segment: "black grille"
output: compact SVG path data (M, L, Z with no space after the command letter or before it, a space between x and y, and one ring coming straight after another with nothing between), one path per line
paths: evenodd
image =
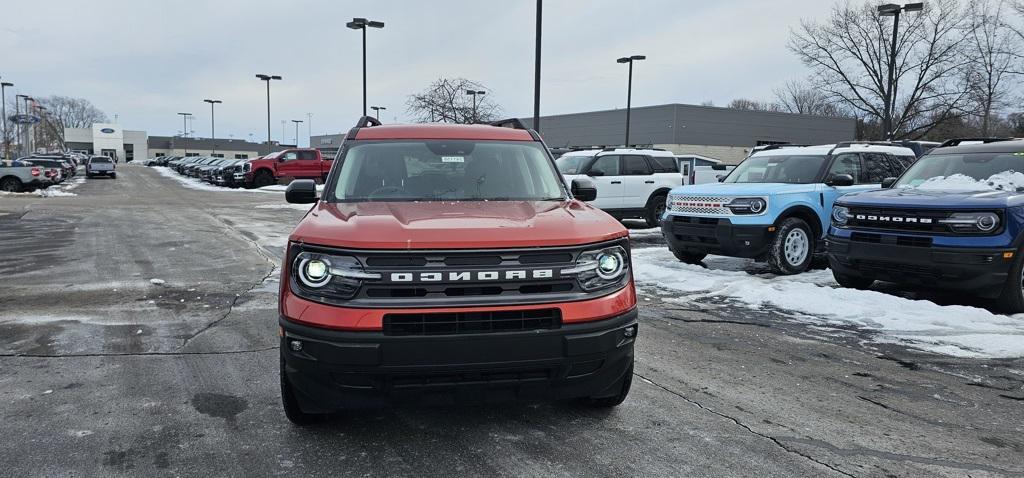
M713 245L718 244L716 230L719 222L718 218L678 216L673 216L672 232L680 241L709 244Z
M873 272L880 275L887 276L915 276L929 278L939 278L944 275L940 269L928 266L885 261L867 260L858 260L856 263L858 267L866 272Z
M515 311L470 312L407 314L386 314L383 319L384 335L400 336L447 335L510 332L561 328L561 314L558 308Z

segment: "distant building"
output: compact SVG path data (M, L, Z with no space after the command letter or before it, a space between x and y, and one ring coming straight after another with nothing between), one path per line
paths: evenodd
M679 104L655 105L631 108L630 144L666 149L680 155L698 155L723 161L727 164L735 164L742 160L753 146L782 143L805 144L825 144L855 139L856 121L852 119ZM609 146L622 146L625 140L625 109L619 109L548 116L540 117L540 133L549 147L558 148ZM532 118L522 118L525 125L532 128Z
M267 154L267 143L259 143L238 139L185 138L178 136L149 136L148 146L150 154L154 157L163 156L210 156L243 159L254 158ZM273 143L271 148L272 152L282 150L285 146Z
M117 158L119 160L130 161L149 157L146 131L124 130L119 124L103 123L95 123L89 128L65 128L64 135L65 147L70 150L97 155L104 155Z
M319 149L324 157L329 157L333 158L337 152L342 142L346 137L347 133L337 134L311 136L309 144L311 148Z

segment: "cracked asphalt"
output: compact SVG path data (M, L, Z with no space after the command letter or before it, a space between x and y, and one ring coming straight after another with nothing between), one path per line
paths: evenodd
M596 411L566 403L445 408L403 408L340 416L310 429L293 428L281 413L277 384L276 316L277 268L288 233L303 211L278 207L283 196L256 192L215 192L190 190L150 169L125 164L116 180L94 179L74 190L78 197L0 197L0 431L0 476L584 476L1024 476L1024 360L967 360L868 343L860 330L794 324L783 311L741 308L711 301L689 309L661 301L669 292L641 283L641 326L633 391L626 403L613 411ZM662 247L648 237L634 247Z

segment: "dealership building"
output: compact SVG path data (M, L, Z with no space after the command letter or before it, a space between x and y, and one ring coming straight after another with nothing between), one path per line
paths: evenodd
M148 136L145 131L125 130L120 124L96 123L89 128L65 128L65 145L68 150L90 154L111 156L124 161L130 161L162 156L208 156L243 159L254 158L267 153L267 144L235 139L185 138L178 136ZM272 151L278 151L286 147L273 142Z
M680 104L653 105L631 108L629 143L633 145L666 149L679 155L697 155L722 161L727 164L736 164L746 157L752 147L780 143L805 144L826 144L855 139L857 121L853 119ZM626 110L620 109L547 116L540 117L540 133L550 148L597 147L622 146L625 140ZM532 118L522 118L524 125L532 126Z

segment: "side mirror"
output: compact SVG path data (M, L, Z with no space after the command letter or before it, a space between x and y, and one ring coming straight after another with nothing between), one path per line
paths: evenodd
M716 175L716 178L718 182L723 182L726 177L725 175Z
M593 177L597 177L604 176L604 172L599 170L592 170L585 173L589 176Z
M318 199L316 188L316 184L314 180L304 179L292 181L286 189L285 195L287 203L300 204L306 204L315 203Z
M851 175L847 174L833 174L826 183L826 185L831 186L850 186L854 185L854 179Z
M882 181L881 186L883 188L890 188L894 185L898 178L894 177L887 177Z
M711 166L712 170L721 171L725 171L727 167L723 164L714 164Z
M571 184L571 194L577 199L587 202L595 200L597 197L597 190L593 182L586 179L574 179Z
M285 160L286 159L282 156L277 158L277 162L284 162Z

